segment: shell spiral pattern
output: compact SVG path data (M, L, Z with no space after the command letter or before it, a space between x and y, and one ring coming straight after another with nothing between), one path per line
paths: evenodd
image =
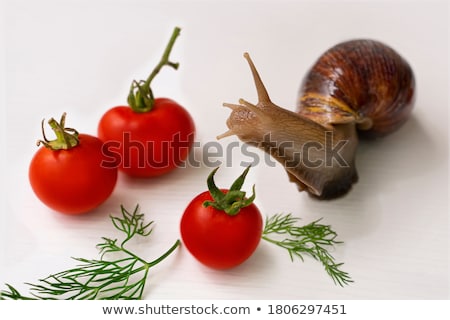
M322 55L312 67L304 79L299 94L298 112L303 115L325 124L332 124L356 121L360 136L367 137L378 137L386 135L394 131L404 123L412 110L415 88L415 82L413 72L408 63L397 53L391 48L380 42L372 40L354 40L341 43L331 48Z

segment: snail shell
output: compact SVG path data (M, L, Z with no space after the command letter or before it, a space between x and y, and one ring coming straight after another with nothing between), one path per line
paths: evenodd
M357 172L355 166L355 154L359 135L367 137L381 137L399 128L407 119L411 112L414 98L414 75L408 63L392 49L382 43L371 40L353 40L336 45L327 51L318 59L304 79L300 91L297 113L275 105L271 100L253 63L248 54L244 54L251 69L258 95L258 103L254 105L242 99L236 104L225 103L224 106L231 108L232 112L227 121L228 131L217 138L221 138L231 135L236 135L244 142L258 147L270 154L284 166L291 181L296 183L299 188L320 199L330 199L346 194L357 179Z
M380 137L395 131L407 120L412 109L415 84L413 72L408 63L394 50L381 42L361 39L348 41L338 44L324 53L312 67L304 79L299 94L298 112L303 115L321 123L328 124L355 122L361 137Z

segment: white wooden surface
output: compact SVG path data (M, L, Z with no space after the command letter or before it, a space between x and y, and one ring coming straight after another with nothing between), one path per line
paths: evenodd
M113 196L93 213L79 217L65 216L51 211L41 204L31 191L27 176L28 164L36 149L34 142L40 137L40 120L68 112L67 124L85 133L95 134L97 121L108 108L125 103L130 81L145 77L157 62L174 26L181 26L182 32L174 48L172 59L181 63L179 71L165 69L154 82L155 95L172 97L190 111L197 125L200 147L226 130L225 121L230 111L221 107L223 102L236 102L241 97L257 101L252 79L241 53L249 51L274 102L293 110L298 86L307 69L324 50L342 40L366 37L381 40L398 50L412 65L416 75L418 92L413 117L400 131L380 141L362 144L358 152L357 163L360 179L349 195L336 201L320 202L298 192L279 165L272 167L262 161L250 171L245 187L249 190L255 182L257 190L257 204L265 215L290 211L307 222L323 217L323 222L332 225L343 242L333 253L356 282L345 288L336 287L315 260L291 263L285 252L263 242L252 258L239 267L228 271L216 271L200 266L183 247L151 273L146 293L148 299L444 299L449 297L448 143L448 7L446 2L436 3L399 1L350 3L346 2L282 1L119 1L86 0L76 1L5 1L2 16L4 28L1 40L2 126L2 174L0 283L8 282L25 291L24 282L31 282L75 264L69 257L97 257L95 246L101 236L115 236L108 215L117 212L120 204L132 209L138 202L148 218L156 221L155 233L148 241L135 243L136 249L150 259L165 251L179 236L178 225L182 212L190 199L205 189L205 179L211 168L206 167L181 169L167 176L147 181L137 181L121 176ZM215 180L224 188L243 170L239 162L249 160L236 148L229 155L216 158L224 163ZM236 139L228 138L220 141L224 149ZM198 148L195 154L200 160L205 151Z

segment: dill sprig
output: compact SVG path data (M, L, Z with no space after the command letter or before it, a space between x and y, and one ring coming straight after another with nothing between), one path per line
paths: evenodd
M72 258L80 263L76 267L54 274L42 279L36 284L27 283L30 287L30 296L25 296L12 286L6 283L7 289L0 291L0 300L12 299L17 300L57 300L61 299L72 300L115 299L133 300L142 298L144 291L149 269L159 263L171 254L181 244L178 239L171 248L158 258L152 261L148 262L125 248L125 244L136 235L147 237L152 233L154 222L144 223L144 214L139 213L139 206L137 205L131 214L121 205L121 217L110 217L115 228L125 234L123 241L118 244L118 239L113 239L102 237L103 241L97 245L100 252L100 259ZM121 257L114 260L103 259L109 252Z
M309 255L322 263L326 271L331 277L335 283L341 286L347 285L353 281L348 273L339 269L344 263L336 263L334 257L328 252L327 248L333 247L341 242L336 240L337 234L329 225L324 225L319 223L321 219L312 222L303 226L297 226L296 224L300 219L292 216L292 214L277 214L266 218L262 238L267 241L287 250L292 261L296 257L304 260L304 254ZM282 240L276 239L270 235L281 235L287 237Z

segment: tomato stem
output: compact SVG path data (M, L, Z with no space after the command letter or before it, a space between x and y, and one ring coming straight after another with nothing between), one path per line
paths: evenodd
M145 81L142 80L138 81L134 80L131 85L128 97L128 102L129 106L133 109L133 111L142 113L150 111L153 107L154 103L154 96L150 85L152 81L164 66L168 66L173 68L177 70L179 66L179 63L171 62L169 57L177 37L179 36L181 30L179 27L175 27L173 31L172 35L159 62Z
M243 184L244 184L245 178L251 166L248 166L240 176L235 180L230 188L227 192L224 192L217 187L214 181L214 176L218 169L218 167L212 171L208 177L207 182L208 188L212 198L213 198L213 201L205 201L203 204L204 207L212 206L213 208L224 211L229 215L235 215L239 213L240 209L248 206L254 202L255 196L255 187L253 184L252 190L253 194L250 198L246 198L246 193L240 190Z
M56 135L56 139L49 141L45 135L44 124L44 120L42 120L41 125L43 140L38 140L37 145L43 144L46 147L52 150L65 150L70 149L78 145L79 141L78 136L78 132L74 129L65 127L65 123L66 113L63 113L59 122L52 118L48 121L48 123Z

